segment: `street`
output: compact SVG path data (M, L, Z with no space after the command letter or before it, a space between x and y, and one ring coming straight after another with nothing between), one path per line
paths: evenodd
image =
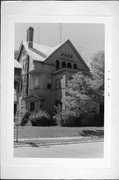
M31 157L48 158L103 158L103 146L104 148L103 142L92 142L88 143L84 143L74 144L56 145L41 145L34 147L18 147L14 148L14 156L17 157Z

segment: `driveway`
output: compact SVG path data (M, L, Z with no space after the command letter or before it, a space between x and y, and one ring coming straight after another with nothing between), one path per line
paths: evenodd
M89 143L72 144L54 145L47 145L43 146L43 145L36 146L18 147L14 148L14 156L17 157L28 157L51 158L103 158L103 150L104 146L103 142L91 142Z

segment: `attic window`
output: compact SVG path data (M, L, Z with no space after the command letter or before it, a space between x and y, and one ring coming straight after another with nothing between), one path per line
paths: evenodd
M63 53L60 54L63 56Z
M71 58L74 56L70 55Z
M74 69L77 69L77 64L74 64Z

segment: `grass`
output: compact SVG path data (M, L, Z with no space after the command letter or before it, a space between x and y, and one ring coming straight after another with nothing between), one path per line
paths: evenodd
M85 131L89 131L87 132L93 131L102 130L105 128L101 127L60 127L56 126L44 127L35 127L29 126L25 126L23 127L19 127L18 131L18 135L19 139L30 138L40 138L57 137L76 137L74 136L78 137L83 135L81 134ZM14 130L14 139L16 136L16 127ZM90 134L89 135L90 137Z

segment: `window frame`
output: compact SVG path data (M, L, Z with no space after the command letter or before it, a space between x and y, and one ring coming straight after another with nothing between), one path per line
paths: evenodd
M67 68L72 69L72 65L69 61L67 64ZM70 68L69 66L70 64Z
M34 111L35 107L35 103L36 102L32 101L30 103L30 111Z
M56 79L55 82L55 88L56 90L61 89L61 84L60 79Z

